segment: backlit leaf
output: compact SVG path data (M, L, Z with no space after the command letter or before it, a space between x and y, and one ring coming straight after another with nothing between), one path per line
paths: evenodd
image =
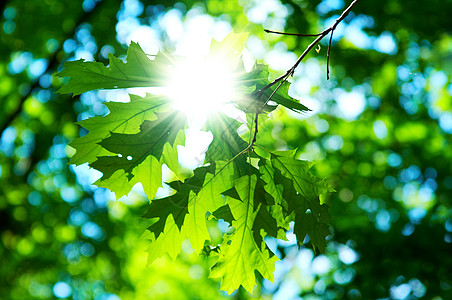
M321 194L325 194L335 191L325 181L310 174L308 171L312 165L311 163L293 158L291 153L277 153L280 155L272 154L271 162L275 169L274 176L275 182L283 186L283 197L288 204L288 213L295 212L295 221L294 232L297 236L298 244L302 244L306 235L309 235L312 243L320 252L324 252L326 244L325 238L330 234L329 228L330 218L326 204L321 204L319 197Z
M256 270L266 279L273 281L274 264L278 259L267 248L261 249L261 244L256 243L253 230L255 231L262 227L255 223L260 207L254 211L255 191L258 176L255 175L247 175L238 179L234 184L240 199L229 198L228 203L235 220L231 223L235 229L234 233L228 238L227 242L222 245L218 261L213 265L210 276L214 278L221 278L221 288L230 294L241 285L247 290L251 292L255 284L255 278L254 271Z
M106 103L109 114L79 122L89 133L69 143L76 151L71 160L75 165L86 163L104 175L94 184L111 189L118 197L125 195L140 182L151 203L145 217L149 223L149 263L167 254L173 260L180 254L182 243L187 239L197 253L216 256L217 260L212 267L210 277L221 279L221 288L229 293L242 286L251 293L256 282L255 271L273 282L276 258L267 246L265 238L287 239L286 232L295 220L294 230L300 246L308 234L315 250L324 251L329 230L329 216L326 204L320 204L319 195L331 192L331 187L322 180L308 173L312 164L294 158L295 151L271 152L255 145L257 134L264 125L270 112L280 105L297 112L308 111L306 107L288 95L290 82L284 82L272 96L278 84L270 86L268 66L257 64L250 72L245 74L241 56L248 34L230 34L221 42L212 41L209 59L217 57L226 58L239 77L238 91L243 94L231 96L230 102L243 112L238 114L243 120L218 112L209 114L204 129L212 134L212 141L206 150L204 165L193 170L193 176L188 178L179 162L178 147L185 144L186 115L171 106L171 100L166 96L132 96L129 103ZM181 59L175 56L159 54L152 61L136 43L131 43L125 62L110 55L110 65L106 67L102 63L78 61L66 62L58 77L72 77L58 92L77 95L90 90L137 87L165 87L170 73ZM173 193L159 199L154 198L162 184L163 164L170 168L172 181L167 183ZM215 219L222 219L230 225L222 239L210 236L209 227ZM242 136L239 132L243 127L247 132Z
M99 187L109 188L113 192L114 192L117 198L127 195L130 191L137 183L141 183L146 194L149 200L152 200L156 195L158 188L162 186L162 165L154 156L148 156L144 161L135 167L132 171L133 178L129 180L128 174L122 168L116 171L107 179L100 179L93 183Z
M141 132L134 134L112 133L110 137L102 140L99 144L105 149L117 155L113 156L102 156L89 165L103 173L102 180L108 179L116 171L122 169L127 175L130 180L133 177L132 170L144 161L150 154L160 160L162 155L165 143L173 144L178 134L185 126L185 119L183 115L177 112L157 114L157 119L153 121L144 121L140 127Z
M188 214L185 219L183 231L189 239L193 248L196 252L200 252L203 249L205 240L210 240L206 222L207 218L206 213L213 213L225 204L221 193L229 189L233 186L234 175L233 170L233 164L219 161L216 164L215 174L207 173L202 187L196 195L193 193L189 199L188 208Z
M86 62L82 59L75 61L68 61L63 64L64 69L58 73L58 77L71 77L71 80L58 90L59 94L70 93L77 95L89 91L99 89L107 89L124 88L141 87L160 86L164 85L165 80L169 67L173 63L166 56L160 53L156 56L154 60L150 60L146 54L137 43L131 42L128 50L127 57L125 62L109 53L109 66L107 67L100 62Z
M210 130L213 136L213 139L207 150L205 161L208 163L220 160L226 161L235 158L233 162L235 168L235 172L239 172L241 170L248 170L246 160L244 154L236 158L234 157L237 155L249 145L238 135L237 130L240 127L241 123L234 119L229 117L219 111L218 113L210 115L205 126Z
M98 156L104 156L111 153L100 146L99 142L108 137L112 133L134 134L140 132L140 125L146 120L151 121L157 119L156 112L168 110L167 99L161 96L155 96L147 94L144 98L130 94L130 102L125 103L113 102L109 102L105 103L110 112L105 116L101 117L99 116L91 118L78 122L78 124L88 130L88 134L73 140L68 144L76 150L69 163L79 165L85 163L91 163L95 161Z

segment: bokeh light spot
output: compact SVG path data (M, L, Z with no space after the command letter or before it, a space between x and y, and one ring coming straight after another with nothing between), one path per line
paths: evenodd
M54 295L58 298L65 298L69 297L72 293L72 289L67 283L63 282L59 281L61 282L58 282L54 285L53 290Z

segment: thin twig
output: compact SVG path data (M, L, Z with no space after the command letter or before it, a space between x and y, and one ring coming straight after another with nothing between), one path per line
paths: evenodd
M271 94L263 105L258 108L256 112L255 123L255 130L252 142L249 146L253 146L257 139L258 127L258 117L259 115L265 107L266 105L277 91L284 82L286 80L281 80L278 86L277 87ZM259 106L259 101L257 101L258 105Z
M297 60L295 64L284 74L277 78L272 82L260 90L263 91L269 88L280 81L287 78L293 74L295 70L304 58L317 44L321 40L331 31L336 28L336 27L342 20L346 18L351 10L356 4L360 0L354 0L335 22L335 23L320 33L320 34L306 49L300 56Z
M321 33L315 34L305 34L293 33L289 33L274 31L266 29L263 30L267 33L270 33L284 35L294 36L305 37L315 37L321 35Z
M265 102L261 107L256 113L258 115L262 111L273 96L281 86L284 81L294 74L295 70L307 54L326 36L331 32L331 35L328 50L327 57L327 67L329 62L329 54L333 31L334 31L339 23L346 18L352 9L360 0L354 0L343 12L339 18L330 26L317 35L317 37L305 50L300 56L292 67L285 73L279 77L275 79L270 83L255 93L259 97L263 92L271 87L277 83L279 83L278 85ZM253 140L250 146L254 145L256 138L257 132L255 131ZM327 68L327 77L329 71ZM266 32L270 32L269 30L265 30ZM274 33L279 33L277 32L271 32ZM255 118L256 123L257 118Z
M254 122L255 124L255 128L253 138L250 144L251 145L252 145L256 142L258 130L258 119L260 107L259 106L259 101L256 101L257 105L255 118Z
M329 80L329 66L330 52L332 40L334 32L334 28L331 32L330 38L328 46L327 55L327 80Z

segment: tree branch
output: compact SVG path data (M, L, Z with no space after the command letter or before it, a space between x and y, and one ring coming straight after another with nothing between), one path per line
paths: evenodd
M333 32L336 28L339 23L346 18L352 9L360 0L354 0L342 13L340 17L330 26L317 35L317 37L305 50L300 56L292 67L285 73L271 82L256 93L258 97L266 90L278 83L278 85L272 93L265 102L256 113L257 114L261 113L262 111L273 96L281 86L284 81L294 74L295 70L308 53L326 36L331 32L331 36L327 53L327 76L329 79L329 70L328 66L329 62L329 55ZM252 145L253 145L256 140L257 130L255 130ZM270 32L272 33L280 33L278 32ZM271 31L267 30L264 31L269 32ZM300 36L306 36L305 34ZM294 34L288 34L291 35L296 35Z

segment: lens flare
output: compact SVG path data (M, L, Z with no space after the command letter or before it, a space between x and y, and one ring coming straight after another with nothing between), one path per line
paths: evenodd
M236 97L236 93L238 79L232 67L228 62L216 57L208 57L206 58L192 58L180 63L173 68L168 87L168 94L174 103L174 108L179 110L189 115L205 115L214 111L221 110L222 105L229 103Z

